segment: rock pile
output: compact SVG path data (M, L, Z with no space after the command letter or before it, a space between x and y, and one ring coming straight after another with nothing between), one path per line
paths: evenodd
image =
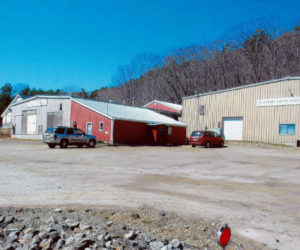
M4 250L24 249L41 250L56 249L74 249L78 250L83 249L143 249L162 250L181 249L198 249L198 247L190 245L176 238L170 239L164 236L157 236L145 231L143 228L136 226L130 223L119 222L104 219L98 216L90 210L76 211L72 209L24 209L8 208L6 209L0 209L0 245Z

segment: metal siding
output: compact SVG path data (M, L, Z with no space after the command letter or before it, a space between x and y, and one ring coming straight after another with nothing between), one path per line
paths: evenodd
M62 124L60 125L66 126L70 126L70 112L71 108L70 103L70 99L46 98L37 98L40 99L47 99L47 106L28 107L29 100L28 102L25 101L19 104L17 104L11 107L14 119L13 118L13 123L16 124L16 131L20 131L21 129L21 134L25 134L27 133L27 129L25 124L26 117L25 117L21 119L16 119L17 116L22 115L24 111L26 112L34 109L37 115L37 127L43 126L44 129L47 128L47 113L50 112L60 112L59 107L61 102L63 104L62 117ZM18 129L21 128L20 130Z
M289 88L295 97L300 95L300 79L294 80L287 80L279 81L263 85L258 85L251 87L243 88L200 96L198 101L197 97L183 99L183 109L182 122L188 124L187 135L190 135L191 131L197 130L197 122L200 122L198 129L204 129L205 125L209 129L217 127L218 121L222 121L223 117L243 117L243 140L250 141L261 141L273 143L293 143L300 139L300 105L284 106L256 107L256 100L261 99L290 97ZM291 123L296 124L295 135L279 135L279 123ZM197 113L199 100L199 105L205 105L205 115L199 116Z
M63 121L63 112L59 111L60 112L48 112L47 115L47 127L45 128L51 128L59 126L62 126L63 124L62 119Z

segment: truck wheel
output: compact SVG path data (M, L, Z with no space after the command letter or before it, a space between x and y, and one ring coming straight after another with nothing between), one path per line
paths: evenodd
M220 147L224 147L224 141L222 141L220 145Z
M94 148L96 143L95 140L90 140L88 143L88 147L90 148Z
M48 146L50 148L55 148L56 146L56 144L49 143Z
M193 148L197 146L196 145L192 145Z
M206 148L210 148L211 147L211 143L210 142L206 142L205 146Z
M64 139L62 140L61 140L60 144L60 148L67 148L68 146L68 140Z

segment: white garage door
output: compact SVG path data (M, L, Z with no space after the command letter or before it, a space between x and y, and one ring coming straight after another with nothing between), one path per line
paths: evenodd
M27 134L36 134L36 114L31 114L27 116Z
M239 117L237 118L224 118L223 121L223 128L225 139L226 140L242 140L243 126L243 118Z

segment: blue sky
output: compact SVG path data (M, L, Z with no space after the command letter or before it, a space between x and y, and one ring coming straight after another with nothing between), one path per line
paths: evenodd
M86 1L76 0L18 0L0 0L0 85L9 82L13 84L24 83L34 87L46 89L60 89L74 86L91 90L111 85L113 77L119 65L127 64L136 56L142 53L165 54L175 48L188 46L194 44L206 44L221 38L226 38L228 34L233 34L240 29L251 25L257 21L266 19L273 21L284 29L289 29L300 20L300 1L252 0L203 1L181 0L125 0L121 1L105 0Z

